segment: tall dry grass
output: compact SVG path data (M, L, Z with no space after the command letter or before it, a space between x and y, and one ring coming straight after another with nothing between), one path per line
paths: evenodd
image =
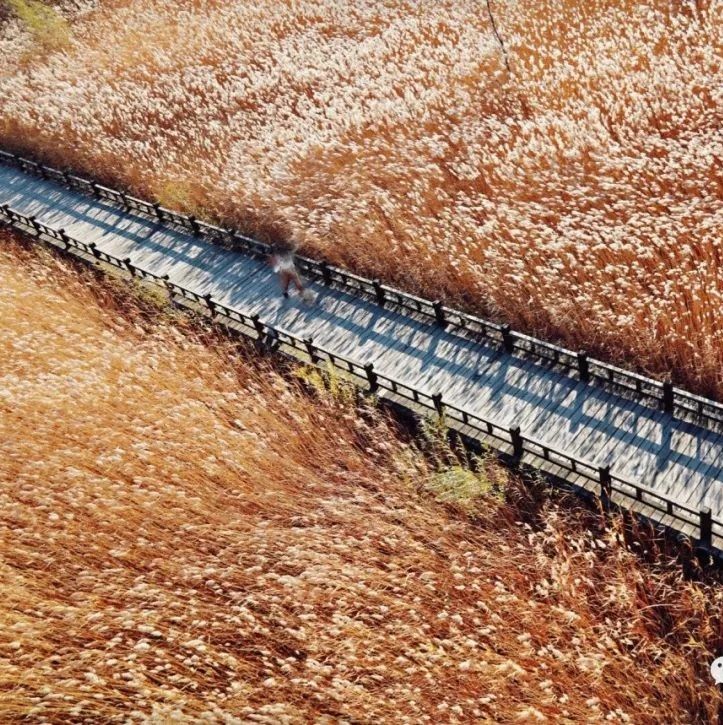
M5 722L422 722L523 721L700 722L714 719L721 700L706 671L720 642L721 589L686 580L661 558L647 566L618 542L616 527L604 530L594 515L546 504L536 513L519 484L488 463L475 488L460 468L440 469L373 410L359 412L336 397L309 394L265 363L245 358L233 345L204 331L50 255L4 235L0 247L0 721ZM504 483L508 500L479 493L491 479ZM464 483L465 505L454 504L455 480Z
M297 237L310 253L504 319L518 326L657 373L673 370L677 380L703 393L721 396L723 359L721 240L723 228L723 98L722 94L723 3L718 0L689 2L610 0L532 1L496 0L492 5L512 70L507 73L483 3L477 0L337 2L325 0L234 2L203 0L113 0L78 21L70 48L18 66L10 55L0 73L0 142L259 233Z

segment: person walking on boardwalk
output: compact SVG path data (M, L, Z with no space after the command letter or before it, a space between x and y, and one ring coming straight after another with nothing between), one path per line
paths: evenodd
M305 299L305 289L300 276L295 266L293 250L275 248L271 256L270 261L273 271L278 274L284 298L288 298L289 294L289 287L293 284L301 297Z

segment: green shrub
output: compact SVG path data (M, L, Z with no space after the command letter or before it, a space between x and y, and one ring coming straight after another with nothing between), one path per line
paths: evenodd
M460 465L454 465L438 471L431 475L425 484L425 488L431 492L439 502L453 504L470 513L478 511L481 503L495 501L500 502L504 501L504 486L502 481L492 481L484 469L476 472Z
M294 375L309 385L319 397L331 400L338 404L355 406L357 402L357 391L353 384L341 377L338 370L328 361L324 370L313 365L303 365L295 369Z

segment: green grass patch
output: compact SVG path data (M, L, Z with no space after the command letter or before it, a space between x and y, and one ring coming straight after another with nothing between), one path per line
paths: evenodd
M294 371L294 375L311 387L319 397L329 399L340 405L351 406L356 405L358 398L357 390L353 384L343 379L331 363L327 362L326 368L319 368L313 365L302 365Z
M484 468L478 471L473 471L461 465L453 465L431 474L424 487L441 503L452 504L459 507L468 513L479 512L481 504L494 502L503 503L505 494L504 482L500 480L492 480Z
M6 0L7 4L20 20L38 43L48 50L60 50L68 45L71 35L70 27L67 21L58 11L38 0Z

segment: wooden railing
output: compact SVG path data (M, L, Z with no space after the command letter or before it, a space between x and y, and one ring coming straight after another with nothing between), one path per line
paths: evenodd
M373 361L361 362L332 352L314 343L312 338L303 339L280 327L263 322L256 314L251 315L219 303L210 294L202 295L134 264L129 258L121 259L101 250L93 243L87 243L69 236L64 229L55 229L6 205L0 205L0 220L20 231L58 246L89 261L96 260L165 289L179 302L196 309L201 306L211 318L264 344L323 368L329 365L349 376L357 386L416 412L423 411L442 417L446 426L457 431L467 442L471 440L494 449L511 459L550 473L553 466L555 477L572 482L579 489L597 494L605 507L613 505L641 512L649 519L696 539L699 546L717 554L719 547L713 543L723 535L723 521L713 519L710 508L695 510L640 484L614 474L609 467L601 467L566 453L524 433L519 426L505 426L445 401L441 392L428 393L376 370Z

